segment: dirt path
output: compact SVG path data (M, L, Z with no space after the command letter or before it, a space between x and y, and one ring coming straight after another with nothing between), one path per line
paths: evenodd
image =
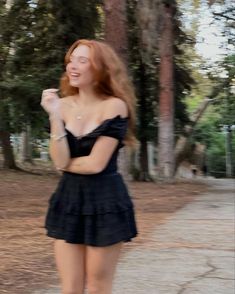
M58 177L54 175L39 176L5 171L0 170L0 232L1 236L0 247L0 293L19 294L28 294L37 289L43 289L52 287L58 284L58 279L56 273L52 248L52 239L46 237L43 226L48 200L58 181ZM151 236L153 229L159 224L164 224L169 217L186 204L190 202L198 195L207 189L207 185L197 182L184 182L167 185L158 185L151 183L134 183L129 183L129 189L136 207L136 213L139 235L133 242L129 243L125 246L125 251L134 250L143 245L146 249L154 246Z

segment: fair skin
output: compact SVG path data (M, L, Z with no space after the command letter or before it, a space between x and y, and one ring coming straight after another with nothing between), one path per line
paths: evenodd
M50 89L43 91L41 106L50 114L51 133L58 135L65 133L63 121L64 121L67 129L77 136L87 134L98 126L105 120L120 115L122 118L128 116L128 110L125 102L118 98L112 97L104 97L107 99L100 99L94 91L93 86L94 81L90 63L90 48L84 45L79 45L73 52L66 69L71 86L79 88L79 94L74 96L63 98L59 98L55 89ZM61 278L63 294L84 294L85 280L86 282L89 294L111 294L112 284L114 273L122 245L122 242L116 244L103 247L97 247L78 244L73 244L67 243L63 240L55 240L55 252L56 264ZM70 159L69 147L65 136L59 140L50 139L50 155L55 165L58 169L80 174L93 174L101 172L106 166L118 144L118 140L114 138L103 136L98 137L89 155ZM84 118L77 120L76 117L77 113L84 114Z
M56 263L62 284L62 294L83 294L85 287L85 280L89 294L112 294L112 282L122 245L122 243L119 243L104 247L96 247L79 244L71 244L67 243L62 240L56 240L54 244L55 250Z

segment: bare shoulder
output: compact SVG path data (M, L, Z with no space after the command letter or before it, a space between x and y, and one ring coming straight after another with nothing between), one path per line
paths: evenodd
M103 112L104 117L112 117L116 115L121 115L121 117L125 117L128 116L128 108L126 102L119 98L115 97L111 97L103 101L104 105Z

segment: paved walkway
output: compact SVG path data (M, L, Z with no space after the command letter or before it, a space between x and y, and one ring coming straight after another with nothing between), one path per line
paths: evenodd
M234 290L235 286L234 279L234 231L235 223L234 219L235 197L235 181L231 180L209 180L210 186L209 192L198 197L194 201L175 213L163 224L157 226L151 238L153 246L143 246L129 252L121 258L117 272L114 287L113 294L235 294ZM57 289L53 289L46 291L37 291L31 294L57 294L61 292Z

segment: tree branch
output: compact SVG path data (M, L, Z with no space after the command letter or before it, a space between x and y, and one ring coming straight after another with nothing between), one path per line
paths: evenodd
M233 17L226 15L222 13L219 13L213 12L213 15L216 16L222 17L228 19L226 20L230 20L235 21L235 17Z

